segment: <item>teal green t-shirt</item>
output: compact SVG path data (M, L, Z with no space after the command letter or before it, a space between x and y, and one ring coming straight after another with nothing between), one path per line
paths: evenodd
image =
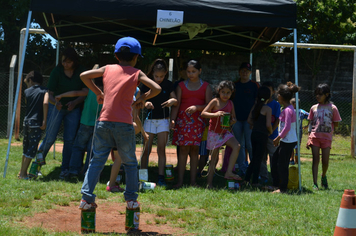
M64 72L64 68L61 66L57 66L52 70L47 86L48 90L52 91L54 94L54 96L56 96L63 93L71 91L77 91L82 89L87 87L85 85L80 78L80 74L86 69L82 66L79 66L74 72L72 78L67 77ZM63 97L60 101L63 105L62 109L67 109L67 108L66 104L71 101L72 101L78 98L76 97ZM80 105L82 104L78 104L75 108L82 106Z
M80 123L89 126L95 126L95 122L102 108L102 104L98 105L100 106L98 108L97 98L95 94L95 93L90 90L89 90L88 94L84 102L84 108L82 112L81 119Z

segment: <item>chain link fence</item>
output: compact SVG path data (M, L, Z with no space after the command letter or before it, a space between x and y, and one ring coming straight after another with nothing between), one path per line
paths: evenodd
M342 91L331 91L331 100L338 109L342 120L339 124L339 126L335 129L334 134L338 134L344 136L351 136L351 122L352 100L352 90L344 90ZM309 113L311 106L317 103L314 93L314 91L308 90L304 90L302 89L299 93L300 104L299 107ZM307 130L303 131L307 133Z
M351 119L352 97L352 90L351 90L332 91L331 101L336 105L339 110L342 120L339 125L339 127L335 130L335 134L339 134L345 136L351 136ZM1 85L0 90L0 138L7 138L8 134L8 125L12 123L8 118L9 96L9 73L0 73L0 81ZM300 104L300 108L309 112L312 105L316 104L316 101L313 90L303 90L304 86L300 82L299 86L303 89L299 93ZM21 94L21 109L19 127L19 138L22 139L22 123L25 113L26 106L23 92L27 86L23 83ZM15 100L15 96L17 83L17 73L15 73L14 84L12 93L13 95L13 100ZM147 113L144 109L139 115L143 124L147 116ZM142 144L143 142L142 136L140 134L136 136L137 144ZM63 128L62 126L57 137L57 138L62 140L63 134ZM43 85L46 86L49 78L49 75L44 75L44 81ZM220 81L215 79L215 80L209 81L213 87ZM171 131L167 144L170 145L172 138L172 133ZM277 81L273 81L276 88L278 85ZM175 80L177 76L174 76L173 83ZM149 66L145 65L145 69ZM178 68L174 67L174 71ZM23 74L23 78L27 75ZM13 137L15 137L15 133L13 133Z

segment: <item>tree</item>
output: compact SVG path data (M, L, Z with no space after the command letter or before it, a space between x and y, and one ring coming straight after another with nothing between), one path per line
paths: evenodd
M56 58L56 51L52 45L51 39L45 37L45 35L41 34L30 34L28 42L26 52L24 67L24 73L32 70L36 70L45 75L49 75L51 71L55 66Z
M356 0L296 0L297 6L297 30L299 42L323 44L340 44L338 45L352 44L356 44L356 36L355 32L356 24ZM311 89L315 88L316 84L316 77L320 70L320 63L323 58L323 54L324 50L313 50L313 57L308 59L305 55L305 50L299 50L300 54L307 66L311 71L312 80ZM339 59L340 51L338 51L338 58L335 64L335 73L336 74ZM329 81L332 85L336 75L333 80Z
M0 0L0 6L1 4L0 13L0 24L1 28L0 30L0 34L3 39L4 40L0 40L0 48L1 54L0 61L0 65L4 68L8 67L10 62L12 54L18 54L19 44L20 30L26 26L27 16L26 18L29 8L30 0Z

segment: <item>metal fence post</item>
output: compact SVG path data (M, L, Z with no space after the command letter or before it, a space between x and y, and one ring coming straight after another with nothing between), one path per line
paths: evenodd
M10 64L9 82L9 86L8 103L8 110L7 129L7 133L6 138L9 138L10 134L11 124L12 116L13 100L14 82L14 72L16 64L17 56L18 55L13 55Z

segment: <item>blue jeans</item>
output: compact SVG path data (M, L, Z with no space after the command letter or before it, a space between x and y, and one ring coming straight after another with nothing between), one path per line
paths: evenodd
M100 174L103 169L108 158L108 156L112 148L116 147L125 169L126 179L126 189L124 193L125 200L137 200L138 185L137 160L135 152L136 148L135 139L135 132L132 124L122 123L118 122L98 121L94 133L94 138L93 157L90 162L81 190L82 195L82 199L90 203L95 202L96 195L93 192L98 181Z
M69 167L69 172L70 174L79 175L82 169L83 163L83 158L85 154L87 151L87 155L83 171L83 173L85 173L88 167L90 161L92 157L92 142L93 138L94 126L89 126L82 124L80 124L73 146L72 151Z
M252 152L251 135L252 131L250 128L250 126L247 121L237 121L233 126L233 132L235 137L240 144L241 146L239 154L237 161L237 163L239 167L239 171L241 171L243 175L244 174L246 173L247 167L246 163L245 162L245 149L247 148L249 155L250 159L252 159Z
M54 105L49 104L48 114L48 118L46 133L45 137L39 148L39 151L42 152L44 158L45 158L49 150L54 143L58 134L62 121L64 121L64 130L63 139L64 141L62 155L62 165L61 167L62 171L69 169L69 166L72 150L73 145L79 125L81 116L81 112L80 108L76 108L70 111L62 109L63 110L58 111Z

